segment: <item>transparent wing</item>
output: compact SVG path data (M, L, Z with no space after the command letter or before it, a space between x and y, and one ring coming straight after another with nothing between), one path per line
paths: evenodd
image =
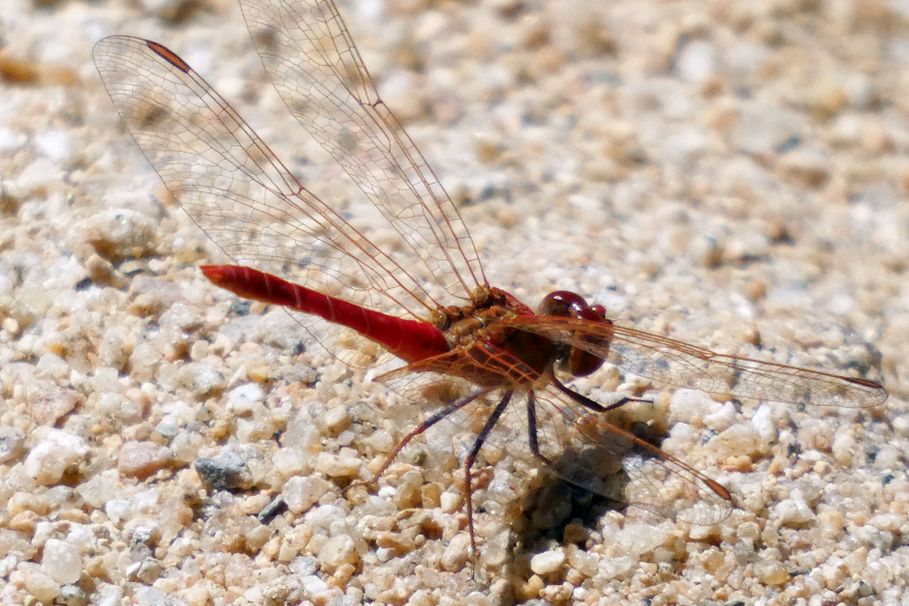
M549 420L539 426L539 448L542 454L551 461L550 466L556 473L575 484L658 518L674 519L698 525L708 525L718 523L727 517L733 505L731 495L724 487L690 465L608 421L604 414L592 413L549 384L535 393L539 418ZM557 430L554 410L573 431Z
M488 418L501 389L517 391L508 411L487 439L481 451L497 450L496 460L504 453L547 466L567 481L658 518L676 519L699 525L708 525L723 521L732 507L732 498L725 488L693 467L608 421L606 415L592 412L540 376L515 357L486 343L473 355L460 349L394 370L379 377L390 387L413 401L425 403L420 409L430 418L438 408L440 384L453 375L473 378L441 399L448 404L475 387L477 377L484 376L488 384L502 386L487 395L451 413L440 426L450 425L449 431L463 430L468 436L465 442L469 444ZM454 386L464 379L454 379Z
M576 347L602 358L627 372L678 387L690 387L710 393L791 403L850 408L863 408L881 405L887 398L887 393L881 385L870 380L718 353L680 341L607 322L594 322L554 316L531 316L504 320L502 325L545 336L550 339Z
M343 168L403 242L402 250L388 252L408 268L418 261L452 296L461 298L486 281L477 251L457 209L418 149L377 93L371 78L335 5L331 0L241 0L241 7L256 48L275 87L291 113Z
M218 93L177 55L157 43L126 36L112 36L99 41L93 50L94 61L117 110L139 146L165 184L195 222L238 264L250 266L293 280L315 290L377 309L423 317L438 306L429 295L431 276L416 274L381 250L335 210L303 187L269 148Z

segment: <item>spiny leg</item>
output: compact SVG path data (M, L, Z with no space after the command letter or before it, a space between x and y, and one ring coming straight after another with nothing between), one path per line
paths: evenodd
M457 400L448 406L438 411L424 420L401 439L386 459L378 471L374 475L370 482L375 483L401 451L413 438L421 434L437 423L453 413L474 401L478 398L488 393L488 390L480 390L467 395Z
M551 459L541 453L539 446L539 439L537 427L536 402L535 392L529 391L527 402L528 432L528 442L531 453L545 464L565 481L583 490L590 492L591 488L575 478L570 477L556 469L555 465ZM585 404L585 407L594 410L608 411L621 406L630 401L649 401L636 398L626 397L608 407L604 407L558 383L553 376L554 381L569 395L573 394L588 401L590 405ZM617 505L623 505L622 501L613 498L603 494L602 496Z
M527 399L528 435L529 446L532 454L543 462L548 466L552 467L553 463L550 459L540 452L537 429L536 402L534 391L529 391Z
M490 415L482 429L476 438L464 462L465 478L466 504L474 573L476 573L477 565L477 552L474 528L471 480L471 469L484 442L504 412L514 392L507 391Z
M622 396L618 401L606 406L601 405L588 397L581 394L573 390L562 383L558 379L553 373L550 377L552 384L562 392L586 408L595 412L601 413L613 410L621 407L630 402L648 402L652 403L652 400L630 396Z

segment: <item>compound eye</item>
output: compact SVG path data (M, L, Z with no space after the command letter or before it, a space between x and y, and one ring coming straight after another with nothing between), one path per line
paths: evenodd
M586 301L579 295L570 291L555 291L546 295L540 305L540 313L546 315L569 316L577 316L579 311L587 307Z

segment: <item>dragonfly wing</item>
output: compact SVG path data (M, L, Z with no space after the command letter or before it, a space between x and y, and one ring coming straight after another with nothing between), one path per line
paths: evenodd
M811 405L862 408L880 405L887 399L887 393L881 385L869 380L719 353L666 337L616 325L610 322L595 322L555 316L531 316L505 320L502 325L545 336L550 339L576 347L602 358L627 372L678 387L688 387L715 394Z
M165 184L195 222L238 264L247 265L299 282L305 286L377 309L424 316L434 307L420 281L383 252L336 211L302 186L260 137L210 85L177 55L157 43L126 36L111 36L100 41L92 52L100 75L120 115L136 141Z
M603 414L592 412L579 405L564 393L550 385L534 392L539 418L548 420L540 423L538 431L541 453L551 461L550 468L570 482L657 518L675 519L698 525L708 525L718 523L727 517L732 507L732 500L728 491L718 483L696 469L629 432L609 422ZM560 428L557 435L551 428L558 426L554 419L558 414L573 432ZM556 434L560 442L549 443Z
M468 447L491 413L500 391L507 386L518 393L480 452L497 459L507 454L536 465L546 464L558 475L571 483L657 517L681 520L704 526L718 522L727 517L732 505L731 497L723 487L692 467L628 432L608 422L604 416L590 411L550 384L542 385L545 378L535 374L516 357L487 343L482 349L491 356L483 367L490 384L496 383L501 386L447 417L444 423L465 434L458 440ZM417 407L431 417L437 407L456 400L476 387L476 383L452 376L454 370L469 375L476 359L460 349L411 364L383 375L379 378L397 392L414 401L431 403ZM443 394L439 391L449 382L454 387ZM534 453L533 442L537 442L539 457ZM532 397L527 388L535 384Z
M335 5L331 0L241 0L241 6L253 40L275 87L289 110L346 172L403 242L401 264L410 267L419 259L423 270L452 295L462 300L478 286L487 283L477 251L457 209L421 153L377 92L371 78Z

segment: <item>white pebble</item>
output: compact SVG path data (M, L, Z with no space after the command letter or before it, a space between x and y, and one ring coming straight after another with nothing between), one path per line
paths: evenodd
M178 371L178 379L182 385L191 390L194 396L201 398L210 394L223 390L226 386L226 382L223 376L213 367L207 364L197 363L188 363Z
M449 572L455 572L463 568L467 561L469 556L469 535L465 533L459 533L453 537L444 551L441 558L441 565L443 569Z
M118 455L117 468L122 475L130 477L143 478L149 477L161 469L169 467L173 464L172 452L167 448L151 441L128 441L122 446Z
M61 430L49 428L42 428L40 440L27 457L25 463L25 471L40 484L49 485L58 482L69 467L76 465L88 454L89 450L88 446L82 438Z
M682 79L689 82L702 82L713 74L715 67L715 53L712 45L704 41L694 40L684 45L677 58L676 67Z
M540 553L533 556L530 563L530 568L535 574L542 575L548 574L556 571L561 567L565 560L565 553L561 550L552 550Z
M852 464L857 445L854 434L846 428L844 428L837 432L834 438L832 446L832 453L834 458L838 464L847 467Z
M336 435L348 427L351 422L351 417L346 407L341 406L337 406L326 410L320 421L320 423L330 435Z
M62 584L71 584L79 580L82 572L82 558L77 548L70 543L57 539L48 539L44 545L42 561L42 568L55 582Z
M360 458L352 454L348 454L343 452L337 454L331 453L323 452L318 455L315 466L315 470L329 477L352 477L357 475L362 462Z
M789 498L782 501L774 507L774 514L783 526L792 527L801 527L813 521L815 516L806 503L800 499L797 500Z
M11 154L16 151L27 143L30 137L23 133L18 133L6 128L0 128L0 153L5 154Z
M632 523L627 525L615 534L614 540L621 547L624 552L633 555L638 555L649 552L657 547L665 544L669 537L669 533L664 528L645 524Z
M322 594L328 590L328 585L322 579L315 575L308 575L301 578L300 582L304 595L311 597L315 597Z
M230 407L230 412L240 415L253 412L256 404L263 401L265 397L265 393L259 385L255 383L248 383L232 389L229 393L227 397Z
M354 541L349 535L341 534L329 538L323 545L318 554L320 564L330 569L334 569L344 564L354 564L358 560Z
M705 416L719 411L720 405L707 394L699 390L687 389L677 389L670 398L670 416L679 421L695 425L700 425Z
M128 500L124 499L113 499L104 504L104 509L105 513L110 520L116 523L126 520L130 512L130 504Z
M909 415L905 414L893 416L891 423L895 432L900 436L905 438L909 437Z
M0 427L0 464L8 463L21 456L24 449L24 435L22 431L14 427L6 426Z
M26 589L34 598L43 603L49 604L53 602L60 592L60 586L51 577L36 570L31 570L26 574L24 583Z
M705 415L704 420L704 425L714 431L719 432L723 431L733 425L737 414L735 408L731 402L726 402L715 412Z
M576 545L570 545L567 552L568 562L571 567L586 576L591 577L595 575L597 571L597 558L591 553L578 548Z
M746 455L751 456L762 453L764 449L764 445L756 428L751 423L741 423L730 427L716 436L709 442L709 446L720 458Z
M440 507L443 512L448 513L452 513L457 511L461 508L462 498L460 494L448 491L441 493L440 500Z
M61 162L68 161L72 154L72 150L71 137L67 131L57 130L51 130L39 134L34 138L34 142L38 151L45 156L56 162Z
M762 442L765 446L774 443L778 438L778 432L772 414L771 408L765 404L761 404L751 417L750 421L756 430Z
M84 222L76 231L88 243L104 258L111 259L130 257L142 257L154 253L158 238L157 234L159 226L148 216L134 210L121 208L95 214Z
M322 478L315 476L306 476L304 477L294 477L287 481L283 488L282 493L283 498L289 509L294 513L302 513L308 510L326 493L331 489L332 484Z
M609 557L603 558L600 562L597 578L603 577L606 581L617 578L627 578L637 565L637 560L629 556L618 556L616 557Z

